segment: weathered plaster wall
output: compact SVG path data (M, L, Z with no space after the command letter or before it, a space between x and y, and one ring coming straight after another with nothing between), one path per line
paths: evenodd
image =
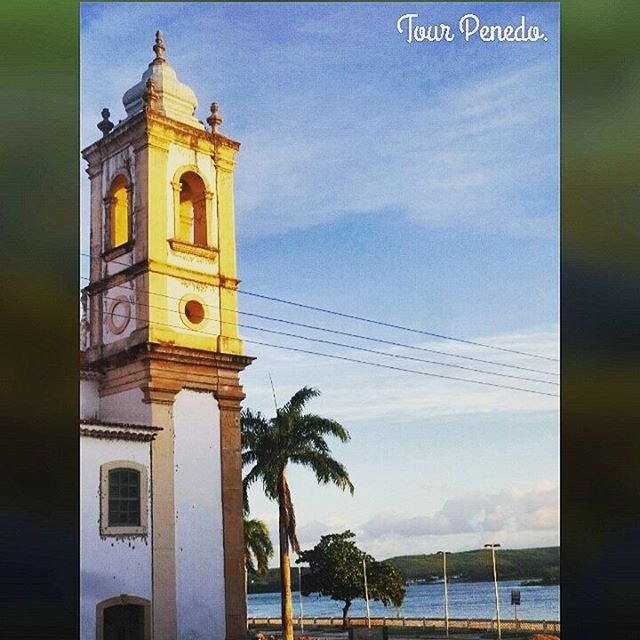
M107 421L119 421L129 423L142 424L153 426L151 422L152 417L150 405L143 402L143 391L139 388L135 388L118 393L105 395L100 400L100 411L99 415L100 419Z
M176 567L177 597L177 624L179 640L194 640L225 637L225 613L223 535L221 496L220 420L217 402L212 393L183 390L176 397L174 408L175 442Z
M80 415L81 419L96 419L99 415L99 408L98 381L89 379L80 379Z
M102 600L122 594L133 595L151 599L152 590L151 575L151 521L148 517L149 534L144 537L139 536L126 538L100 535L100 465L115 460L129 460L146 466L149 474L150 462L150 442L111 440L81 437L80 458L80 511L81 515L80 530L80 552L82 560L80 578L80 640L95 640L96 605ZM150 504L146 508L150 513Z
M103 295L103 344L109 344L128 337L136 329L136 321L139 314L135 289L132 281L128 281L122 285L110 287Z

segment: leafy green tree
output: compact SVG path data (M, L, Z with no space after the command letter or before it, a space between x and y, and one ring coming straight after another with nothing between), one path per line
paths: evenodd
M404 599L405 591L402 576L394 566L386 562L379 562L359 549L353 540L355 534L348 530L342 533L322 536L319 543L312 549L304 551L300 554L297 562L307 562L311 570L302 577L302 592L306 595L318 593L344 603L343 612L343 629L348 627L348 611L354 599L364 597L363 557L366 561L368 594L370 599L380 601L386 606L390 604L400 608Z
M308 401L319 395L319 390L303 386L282 408L277 408L275 417L268 419L258 412L245 409L241 415L243 466L251 467L244 479L245 505L248 487L260 480L267 497L277 501L279 509L279 545L281 588L281 614L284 640L293 640L293 620L291 591L290 548L299 553L300 549L296 534L295 514L287 478L287 465L298 464L312 470L320 484L332 483L353 493L354 489L345 467L333 458L325 439L329 434L346 443L350 438L346 429L336 421L313 414L304 414L303 410Z
M541 584L546 585L552 585L559 584L560 578L560 570L559 566L554 566L545 568L540 571L541 575Z

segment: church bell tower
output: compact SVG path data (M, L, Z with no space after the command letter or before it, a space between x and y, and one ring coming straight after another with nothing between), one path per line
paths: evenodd
M91 185L90 281L85 290L88 334L83 354L84 364L99 376L99 417L103 420L150 425L158 430L151 449L152 597L151 610L153 637L168 640L187 637L244 640L246 616L242 527L242 498L239 411L244 396L238 375L253 359L245 356L237 325L237 288L234 219L233 176L238 143L219 132L222 119L214 102L206 125L194 116L198 104L194 92L180 81L166 58L163 36L157 31L153 58L140 81L123 94L126 117L114 126L106 108L98 125L103 137L83 150Z

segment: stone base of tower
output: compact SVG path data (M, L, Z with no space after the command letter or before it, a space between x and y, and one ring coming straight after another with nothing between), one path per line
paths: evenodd
M162 640L212 639L243 640L246 636L241 448L239 412L243 394L238 375L253 359L248 357L146 343L119 354L91 362L91 369L99 375L98 391L101 419L126 423L144 423L157 428L150 450L150 518L152 525L148 543L151 549L151 638Z

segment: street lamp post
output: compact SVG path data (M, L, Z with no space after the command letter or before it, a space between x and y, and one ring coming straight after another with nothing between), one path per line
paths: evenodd
M299 596L300 618L300 630L303 635L304 632L304 616L302 596L301 583L301 567L302 566L298 565L298 576Z
M437 554L442 554L443 558L443 566L444 588L444 609L445 623L446 637L449 638L449 620L448 597L447 574L446 554L448 553L445 551L438 551Z
M490 548L491 550L493 568L494 582L495 596L496 612L497 626L498 640L501 640L501 626L500 619L499 602L498 587L496 565L495 553L495 549L500 547L500 544L496 543L489 543L484 545L485 548Z
M369 604L368 587L367 581L366 560L366 556L363 555L362 562L363 566L364 586L366 607L367 617L367 625L369 630L371 629L370 610Z

